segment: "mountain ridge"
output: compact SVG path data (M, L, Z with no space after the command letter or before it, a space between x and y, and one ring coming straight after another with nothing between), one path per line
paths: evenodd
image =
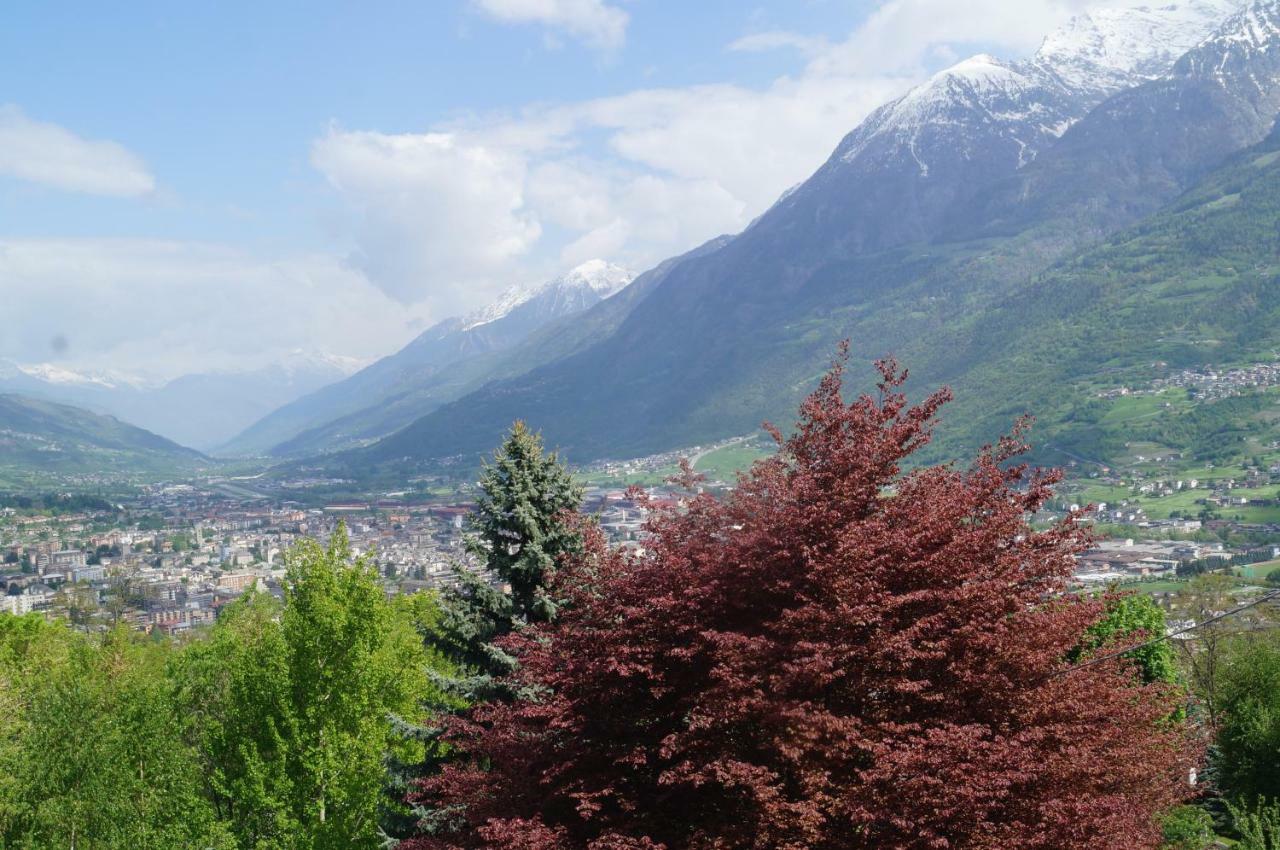
M1263 138L1280 105L1271 52L1254 50L1230 80L1208 80L1186 56L1223 53L1250 14L1269 16L1276 4L1266 0L1221 21L1159 77L1108 96L1029 162L1019 159L1020 145L1005 143L993 170L964 156L959 136L1009 141L1007 126L989 122L991 104L1006 96L1000 85L984 85L986 101L947 124L930 112L932 126L948 129L931 147L941 156L922 174L920 149L900 133L883 131L890 103L847 137L819 171L716 253L682 265L634 309L609 337L568 358L483 387L344 461L350 465L411 462L483 451L513 418L524 418L580 460L644 454L743 432L789 408L825 363L836 338L853 336L856 356L871 359L941 333L956 316L981 315L1058 259L1157 210L1231 155ZM875 193L878 187L906 200L914 233L893 232L895 209ZM1139 202L1110 209L1090 227L1081 227L1081 216L1130 197ZM975 92L944 72L925 87L957 86L965 103ZM1211 90L1205 110L1178 109L1179 99ZM1164 122L1158 132L1134 132L1154 106ZM964 230L955 220L981 220L975 205L1000 225ZM1087 180L1072 180L1065 163L1097 165ZM1129 186L1131 174L1149 174L1149 185ZM890 153L895 170L886 181L882 156ZM875 163L871 179L850 164ZM1065 192L1072 203L1058 206L1055 192ZM990 186L1003 187L989 199L981 194ZM994 65L981 56L968 67ZM1117 134L1127 143L1109 150ZM872 136L879 147L857 143Z
M344 443L363 442L393 432L421 414L421 408L402 412L401 404L413 397L426 409L439 400L449 400L456 384L453 375L478 358L500 355L553 321L580 313L628 288L635 275L619 266L597 259L583 263L561 276L537 285L512 287L487 306L464 316L445 319L431 327L394 354L379 360L354 375L295 400L258 420L218 450L223 454L274 453L286 455L328 450Z
M151 432L123 422L115 417L98 414L73 406L11 393L0 393L0 479L50 474L101 475L128 478L191 473L208 465L208 459L199 453Z

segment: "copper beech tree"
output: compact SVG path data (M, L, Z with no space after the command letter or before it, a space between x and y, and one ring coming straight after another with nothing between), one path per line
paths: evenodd
M1183 797L1201 749L1176 710L1180 696L1166 683L1146 684L1123 657L1072 669L1068 656L1102 614L1102 602L1062 593L1085 534L1071 520L1038 532L1026 520L1043 503L1058 476L1011 464L1021 448L1013 438L982 451L969 467L935 466L904 472L901 464L927 441L946 390L913 407L900 391L906 372L882 362L879 393L846 404L841 397L844 354L802 408L797 429L772 459L758 462L724 501L700 494L654 516L642 553L609 550L598 535L557 574L558 592L570 600L557 621L513 636L506 645L520 657L517 680L531 699L480 705L454 721L449 734L469 757L423 783L416 794L453 816L409 843L414 848L515 848L523 850L738 848L1002 848L1127 850L1158 845L1154 816Z

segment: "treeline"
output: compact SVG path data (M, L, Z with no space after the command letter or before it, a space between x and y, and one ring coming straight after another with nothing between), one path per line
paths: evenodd
M57 514L64 513L97 512L117 512L117 506L99 495L71 494L57 494L29 495L0 493L0 510L5 508L26 511L46 511Z
M1275 848L1280 657L1260 606L1172 646L1160 610L1143 596L1066 594L1075 554L1088 545L1087 529L1068 521L1038 531L1027 522L1051 496L1058 477L1019 466L1017 438L984 450L967 466L912 466L948 393L908 405L900 370L886 362L878 394L844 402L841 360L802 407L796 431L721 501L699 491L699 478L686 468L683 499L653 503L643 548L611 547L579 510L583 493L535 435L518 423L483 474L469 550L501 579L498 587L461 570L457 590L388 600L369 561L351 557L344 534L290 553L283 601L255 594L229 607L209 634L176 646L117 631L89 637L38 619L0 619L0 845L19 847L371 848L398 843L406 850L679 850L714 847L837 850L1015 847L1025 850L1206 846L1217 829L1235 830L1244 850ZM1218 576L1198 578L1184 613L1200 622L1235 604Z

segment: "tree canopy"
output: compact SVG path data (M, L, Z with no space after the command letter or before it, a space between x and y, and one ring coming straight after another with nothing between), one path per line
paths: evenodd
M567 600L556 621L514 634L499 643L521 659L511 681L531 698L482 704L450 723L447 740L468 755L422 783L421 798L452 817L412 843L415 848L524 848L528 850L749 847L764 848L1126 848L1156 845L1161 834L1155 815L1180 799L1200 749L1177 712L1179 690L1162 681L1144 682L1131 658L1073 666L1070 656L1105 614L1105 602L1062 593L1085 534L1071 520L1038 532L1026 520L1045 501L1056 478L1011 463L1020 446L1012 439L982 451L969 467L902 467L925 443L946 392L911 407L900 389L906 375L885 362L878 395L843 402L841 361L802 407L799 424L775 457L758 463L725 500L692 494L678 506L654 510L642 552L611 551L596 533L555 577L552 590Z

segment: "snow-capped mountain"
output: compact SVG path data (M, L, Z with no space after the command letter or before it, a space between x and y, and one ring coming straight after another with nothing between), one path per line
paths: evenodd
M927 239L953 226L964 204L980 189L1027 166L1109 96L1170 72L1178 58L1214 31L1241 4L1235 0L1180 0L1156 7L1097 9L1078 16L1047 38L1038 52L1027 60L1007 61L988 55L976 55L942 71L902 97L876 110L844 139L826 165L800 189L785 196L772 210L806 211L814 217L805 224L824 245L834 236L848 253L859 253Z
M1211 80L1224 87L1246 80L1243 92L1246 96L1265 95L1274 84L1276 71L1280 66L1280 2L1261 0L1242 9L1232 16L1212 35L1186 54L1178 63L1175 71L1182 76Z
M874 113L848 135L819 171L713 254L681 265L588 349L489 383L351 458L358 464L440 458L484 450L516 416L536 424L552 443L579 459L636 456L740 433L766 418L788 417L800 391L821 371L835 339L850 339L854 364L892 353L910 358L917 375L946 382L993 354L1020 318L1012 307L1001 323L983 323L988 311L1014 304L1054 261L1070 262L1074 251L1169 204L1218 167L1273 132L1280 106L1280 0L1261 0L1242 12L1229 0L1182 0L1148 8L1092 11L1046 39L1039 53L1018 62L978 55L942 72ZM1053 308L1069 312L1088 304L1061 274ZM1011 420L1027 408L1008 394L993 402ZM1129 345L1095 324L1092 338L1104 349ZM1195 319L1172 304L1163 306L1194 334ZM1189 357L1193 346L1175 335L1168 352ZM1036 355L1070 362L1079 352L1065 348ZM1190 251L1211 249L1212 233ZM983 377L1017 382L1007 371ZM1141 274L1132 266L1108 272Z
M514 286L501 294L494 302L466 316L447 319L434 325L395 354L378 361L345 380L298 399L265 417L226 446L227 453L261 453L306 434L306 449L323 447L349 440L363 440L388 433L448 400L456 389L451 375L476 359L508 349L555 320L576 315L625 288L635 276L620 266L596 258L580 265L559 277L539 284ZM359 414L359 422L348 419Z
M140 377L112 371L86 370L53 363L19 363L8 360L0 360L0 381L15 379L22 376L50 385L59 385L71 387L96 387L110 389L125 387L145 387L151 383Z
M1028 60L1008 62L980 53L936 74L929 81L877 111L845 140L836 156L850 164L870 149L875 141L884 138L907 149L925 177L930 167L920 148L930 140L927 135L937 131L966 143L990 141L981 134L957 133L960 124L1008 138L1017 144L1017 163L1024 166L1048 140L1055 139L1108 95L1167 74L1181 57L1207 37L1242 4L1241 0L1189 0L1158 7L1098 9L1079 15L1047 37L1039 51ZM966 146L960 151L971 156L977 151Z
M468 331L505 317L524 305L539 299L553 301L565 306L553 310L562 315L584 308L587 304L575 308L576 302L594 302L611 296L631 282L635 275L622 267L599 259L593 259L579 265L561 277L536 285L516 285L505 291L493 302L461 319L463 331Z
M1217 26L1244 5L1245 0L1185 0L1159 7L1101 8L1084 12L1046 38L1034 61L1050 69L1068 84L1077 88L1109 87L1117 89L1162 76L1170 70L1181 56L1201 42Z
M1280 0L1259 0L1233 13L1179 59L1165 75L1114 94L1077 123L1032 164L987 190L982 203L967 210L969 219L989 234L1049 221L1069 222L1075 239L1094 238L1159 208L1236 152L1262 141L1274 128L1280 108Z

